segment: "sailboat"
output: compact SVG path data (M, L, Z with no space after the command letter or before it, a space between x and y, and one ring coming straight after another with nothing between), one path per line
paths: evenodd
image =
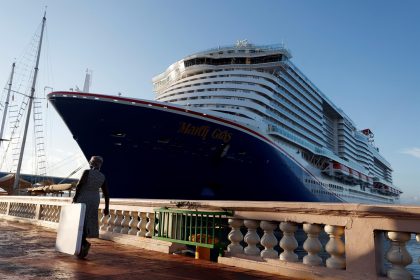
M21 145L19 153L19 157L16 172L15 174L11 174L7 176L2 177L0 180L3 179L3 183L8 182L8 184L2 185L7 187L3 189L9 193L12 193L16 195L20 193L20 186L29 187L27 186L31 184L25 180L21 179L21 170L23 158L31 115L32 108L33 106L37 79L39 68L39 64L44 32L46 20L46 10L42 19L42 26L37 49L36 64L35 62L34 72L31 89L27 106L27 113L26 118ZM3 116L0 133L0 144L6 140L3 137L4 129L9 102L13 80L14 73L15 67L15 63L12 64L12 70L8 86L8 90L4 109ZM12 186L10 186L10 182L14 182Z
M4 136L6 119L9 108L9 104L11 96L13 80L15 71L16 63L12 63L12 68L7 88L7 93L4 106L0 130L0 146L4 146L6 141L11 141L15 131L19 126L20 117L24 116L26 109L26 118L24 124L22 137L18 136L13 139L19 138L17 151L15 155L18 155L17 161L16 172L12 173L6 172L0 172L0 192L15 195L28 194L29 189L30 194L34 194L52 192L55 190L60 191L70 190L75 180L64 178L46 176L46 165L45 146L43 141L36 143L35 150L41 154L42 159L37 162L37 170L40 171L38 175L26 174L21 173L22 166L28 134L29 124L32 116L34 120L34 138L39 139L43 137L35 134L42 132L41 125L36 122L40 120L39 115L42 113L38 111L41 109L40 101L36 100L35 94L42 46L46 21L46 11L42 19L42 24L36 51L36 58L31 84L30 93L26 95L19 110L16 109L17 115L16 120L12 127L11 139L6 139ZM34 185L30 182L31 178L37 181L43 181L43 185ZM54 187L49 186L60 181L68 184Z

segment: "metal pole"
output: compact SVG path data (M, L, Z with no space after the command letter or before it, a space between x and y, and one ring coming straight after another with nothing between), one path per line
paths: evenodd
M0 133L0 147L3 141L3 137L5 122L7 114L9 101L12 84L13 80L15 65L15 63L12 64L12 69L11 74L10 81L8 85L8 91L5 103L4 112L3 111L3 116Z
M40 58L41 50L43 35L46 19L46 12L45 10L42 25L42 26L40 38L38 49L36 64L35 68L33 81L31 89L31 94L29 98L29 104L25 126L20 154L16 173L13 187L13 191L16 196L18 194L18 190L20 177L20 172L25 146L27 134L27 132L30 120L31 114L32 105L34 97L36 82L38 71L38 67Z

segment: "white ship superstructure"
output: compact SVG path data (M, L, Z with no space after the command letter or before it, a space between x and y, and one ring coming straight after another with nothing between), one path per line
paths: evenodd
M349 117L329 100L291 61L291 52L282 45L259 46L251 44L244 40L232 46L220 47L191 55L173 64L164 72L153 79L156 100L181 105L239 123L269 138L279 145L283 151L297 163L309 172L303 173L296 169L296 173L311 192L321 197L327 195L338 197L341 201L393 203L398 201L401 190L392 184L392 166L383 158L373 143L373 134L370 129L358 130Z

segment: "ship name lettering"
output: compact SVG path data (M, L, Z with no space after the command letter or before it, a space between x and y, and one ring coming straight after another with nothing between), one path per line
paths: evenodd
M210 129L209 126L194 126L189 123L182 122L180 127L178 131L179 133L191 135L200 137L204 140L206 140L208 134Z
M231 140L232 136L230 132L226 130L215 129L212 133L212 138L215 139L221 140L225 143L227 143Z

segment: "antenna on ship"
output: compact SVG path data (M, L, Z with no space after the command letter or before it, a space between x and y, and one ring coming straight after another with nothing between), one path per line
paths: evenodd
M4 139L3 139L4 127L8 109L9 101L11 90L13 79L15 67L15 61L12 65L12 69L10 79L8 86L8 90L6 98L5 105L4 109L2 122L0 132L0 147L3 140L4 141L6 140Z
M27 133L31 115L31 111L34 98L36 82L38 73L38 69L41 52L42 43L44 30L46 21L46 10L42 20L42 25L39 44L38 49L36 63L34 70L33 83L32 81L31 93L29 97L29 103L26 121L23 135L18 164L15 176L13 187L13 193L18 195L18 189L20 178L20 173L23 157L26 141Z
M90 88L91 84L91 81L92 71L88 69L86 69L86 74L83 88L83 92L88 93L89 93Z

